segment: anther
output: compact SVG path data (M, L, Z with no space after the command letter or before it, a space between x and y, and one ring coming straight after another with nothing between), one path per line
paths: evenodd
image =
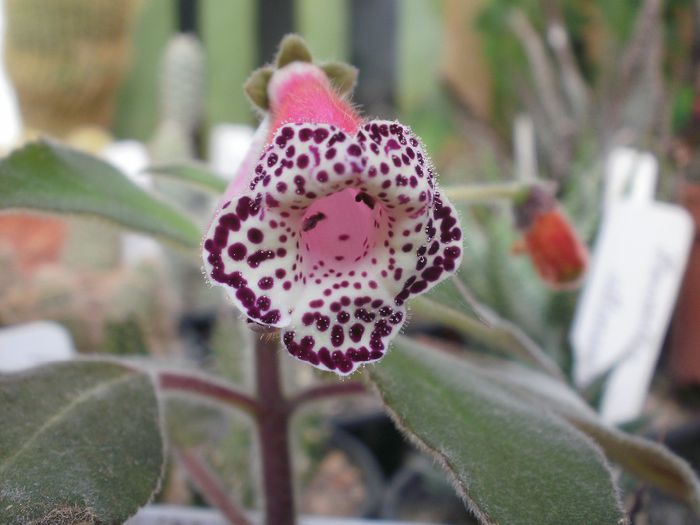
M359 192L355 197L355 201L358 202L362 202L366 205L371 209L374 209L375 202L373 198L366 193L362 192Z
M302 229L305 233L315 228L318 223L326 218L325 214L319 212L303 220Z

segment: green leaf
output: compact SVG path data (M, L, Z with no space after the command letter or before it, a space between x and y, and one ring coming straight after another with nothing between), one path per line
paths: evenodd
M535 525L559 525L565 523L615 525L625 520L614 482L603 455L591 440L564 420L508 391L494 381L473 364L400 337L393 351L378 365L372 368L370 376L394 421L414 443L427 452L448 472L458 493L483 524Z
M475 298L470 298L471 304L467 303L461 290L465 288L459 277L455 276L434 289L426 296L420 296L411 301L411 311L421 318L430 320L452 328L474 342L482 344L490 349L527 363L532 364L556 377L563 377L558 367L517 325L500 317L484 305L478 303ZM474 314L465 313L470 311Z
M700 514L700 483L692 469L687 463L660 444L621 431L602 422L595 412L586 404L574 390L562 382L519 365L483 356L471 358L478 360L481 370L494 384L498 384L515 395L559 415L590 436L602 448L609 459L617 463L632 474L690 505Z
M184 246L189 249L199 246L202 234L197 226L179 212L134 185L119 171L107 163L89 155L51 142L41 141L29 144L15 151L0 162L0 209L31 209L45 212L64 213L95 216L127 228L155 236Z
M93 361L72 361L38 368L0 378L0 411L2 418L0 429L0 523L11 525L37 524L122 523L148 502L158 487L164 459L157 397L149 375L116 363Z
M149 167L147 171L152 174L187 184L202 190L212 192L217 194L221 194L226 190L227 182L223 179L212 172L209 168L202 164L196 163L190 163L188 164L158 165Z

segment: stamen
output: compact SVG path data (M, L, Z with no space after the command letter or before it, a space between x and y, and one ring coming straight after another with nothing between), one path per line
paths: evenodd
M362 202L366 205L371 209L373 210L374 208L375 203L374 198L367 194L368 193L360 192L355 197L355 201L358 202Z
M318 223L326 218L325 214L319 212L303 220L302 231L307 232L315 228Z

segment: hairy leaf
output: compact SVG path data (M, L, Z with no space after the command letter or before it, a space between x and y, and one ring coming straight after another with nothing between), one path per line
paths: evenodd
M415 443L431 455L450 475L457 491L483 524L540 525L570 523L615 525L625 520L611 474L600 450L588 437L561 418L540 406L528 402L495 382L478 367L466 361L400 337L393 352L371 370L370 376L398 427Z
M459 277L455 276L434 289L428 295L415 298L411 303L413 313L420 317L434 321L454 329L472 341L483 345L494 351L511 356L521 361L532 364L556 377L561 377L561 372L555 363L515 324L499 316L494 312L470 297L470 304L466 303L464 285Z
M482 356L478 358L482 372L493 381L520 397L560 415L597 442L609 459L623 467L632 474L677 498L687 503L700 513L700 483L689 465L662 445L637 436L631 435L603 423L597 415L578 395L574 390L562 382L522 366Z
M116 363L95 361L74 361L39 367L25 372L0 377L0 411L2 418L0 429L0 523L11 525L37 524L122 523L148 502L159 485L164 457L157 400L153 383L148 375Z
M227 185L226 181L212 172L209 168L202 164L191 163L185 164L159 165L148 167L150 173L190 185L203 190L219 194L224 192Z
M201 238L199 228L179 212L134 185L119 171L107 163L87 154L50 142L41 141L29 144L15 151L0 162L0 209L31 209L45 212L87 215L102 218L127 228L159 237L192 249L199 245Z

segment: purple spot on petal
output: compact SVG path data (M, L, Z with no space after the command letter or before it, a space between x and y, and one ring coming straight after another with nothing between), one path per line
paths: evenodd
M355 323L349 328L348 333L351 340L356 343L360 341L365 329L364 325L359 323Z
M344 332L342 326L338 325L334 325L331 331L331 342L335 348L339 347L343 344L344 340Z
M231 245L228 249L228 254L233 260L240 261L244 259L247 253L247 247L242 243L238 242Z
M269 277L263 277L258 281L258 285L260 289L265 290L271 289L273 286L274 282L273 278Z
M262 231L257 228L251 228L247 233L248 240L253 243L257 244L261 243L264 238L264 233L263 235Z

